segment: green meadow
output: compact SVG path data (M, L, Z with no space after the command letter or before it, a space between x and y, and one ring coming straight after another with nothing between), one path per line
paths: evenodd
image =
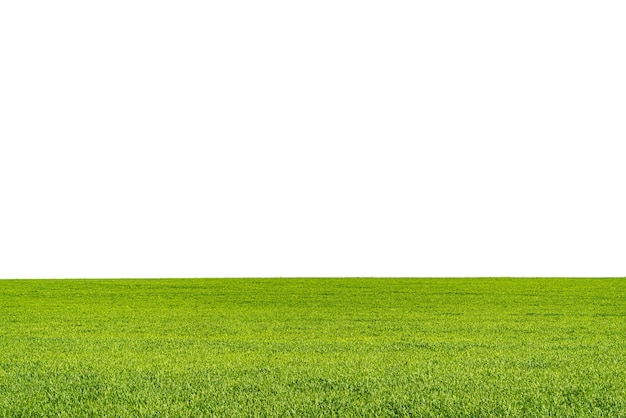
M391 417L626 417L626 279L356 279L278 279L41 280L0 280L0 417L204 417L266 417L370 416Z

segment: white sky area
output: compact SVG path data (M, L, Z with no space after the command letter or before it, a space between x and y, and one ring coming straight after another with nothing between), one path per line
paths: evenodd
M323 276L626 276L626 4L622 1L350 1L212 1L164 0L52 1L25 0L0 2L0 278Z

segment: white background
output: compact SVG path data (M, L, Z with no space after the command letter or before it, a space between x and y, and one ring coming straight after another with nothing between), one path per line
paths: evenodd
M626 7L622 1L242 1L138 1L22 1L3 1L0 6L0 277L412 276L626 276L626 151Z

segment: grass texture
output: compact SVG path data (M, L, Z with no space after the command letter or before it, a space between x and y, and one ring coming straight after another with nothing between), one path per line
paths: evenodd
M0 281L0 417L80 416L117 417L289 416L474 417L507 416L540 417L626 417L626 279L284 279L20 280Z

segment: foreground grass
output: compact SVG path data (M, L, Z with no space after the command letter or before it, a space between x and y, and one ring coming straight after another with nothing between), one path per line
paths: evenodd
M0 281L0 417L29 416L172 416L452 416L587 416L626 417L626 279L187 279L183 280L102 280Z

